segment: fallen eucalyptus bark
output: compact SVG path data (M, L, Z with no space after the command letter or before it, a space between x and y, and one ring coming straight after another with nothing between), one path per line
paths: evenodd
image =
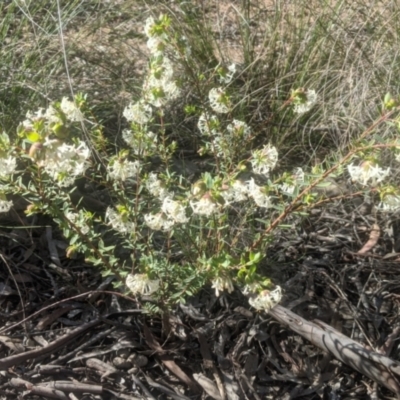
M287 309L279 305L269 310L269 314L279 322L285 325L321 349L330 353L339 360L383 386L395 393L400 399L400 384L398 379L395 374L400 376L400 364L381 354L369 350L353 340L337 331L328 325L320 321L308 321Z

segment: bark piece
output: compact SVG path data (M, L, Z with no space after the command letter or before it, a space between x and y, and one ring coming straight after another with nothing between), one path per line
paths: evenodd
M381 354L368 350L353 340L320 321L316 322L312 322L308 321L287 309L279 305L269 310L269 314L277 320L308 340L318 347L329 352L339 360L383 386L400 396L400 385L398 380L393 373L400 374L400 364Z

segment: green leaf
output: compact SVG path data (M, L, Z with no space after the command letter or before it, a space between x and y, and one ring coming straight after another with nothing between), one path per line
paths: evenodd
M33 143L40 142L42 139L41 135L37 132L36 131L26 132L26 137L29 141Z

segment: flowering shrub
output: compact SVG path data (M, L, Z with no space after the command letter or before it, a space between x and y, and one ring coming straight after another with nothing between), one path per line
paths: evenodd
M34 113L28 113L18 130L18 139L13 144L5 132L0 137L0 212L8 212L13 205L6 194L17 194L28 200L27 214L45 213L53 217L71 243L66 254L71 257L78 253L84 254L87 261L102 267L104 275L111 274L134 295L151 296L163 310L189 296L208 283L218 296L237 287L248 297L250 305L259 310L267 310L280 302L282 294L279 286L270 292L270 279L260 276L257 269L274 230L299 208L304 212L325 198L316 188L326 184L326 178L341 176L366 190L373 190L380 195L379 211L393 211L400 208L400 196L397 188L383 184L390 179L390 168L380 167L380 152L386 148L396 152L400 145L395 140L382 142L368 141L369 130L365 131L345 156L338 160L326 161L330 166L325 170L318 166L308 172L299 167L283 173L275 173L279 160L279 150L271 143L256 147L253 129L235 113L235 94L230 85L235 79L237 65L221 66L211 72L198 71L190 61L191 47L187 40L175 31L168 16L162 15L158 19L148 18L144 28L150 53L149 68L144 80L140 98L134 100L125 108L123 115L129 127L121 133L126 147L115 152L104 137L101 126L94 120L87 99L82 94L71 100L66 98ZM207 161L207 169L193 179L173 167L179 145L169 136L168 116L176 101L183 98L185 90L195 78L198 103L184 106L188 115L196 115L198 132L193 132L201 143L198 149L199 156ZM71 203L71 195L76 191L75 180L83 177L96 187L106 187L111 199L104 212L86 209L83 202ZM315 90L302 88L293 91L281 108L289 108L293 114L309 112L318 102ZM391 99L390 108L385 101L379 123L389 119L399 106ZM119 256L121 248L128 250L130 258Z

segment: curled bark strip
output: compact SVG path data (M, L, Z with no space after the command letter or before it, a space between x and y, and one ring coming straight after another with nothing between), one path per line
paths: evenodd
M380 236L380 229L378 225L377 224L373 224L372 229L370 233L369 239L364 245L357 253L359 255L365 254L372 250L375 246L377 243Z
M381 354L368 350L356 342L329 326L319 321L312 322L308 321L287 309L281 306L277 305L268 312L274 318L308 340L316 346L330 353L339 360L383 386L400 396L400 383L394 374L400 374L400 364Z

